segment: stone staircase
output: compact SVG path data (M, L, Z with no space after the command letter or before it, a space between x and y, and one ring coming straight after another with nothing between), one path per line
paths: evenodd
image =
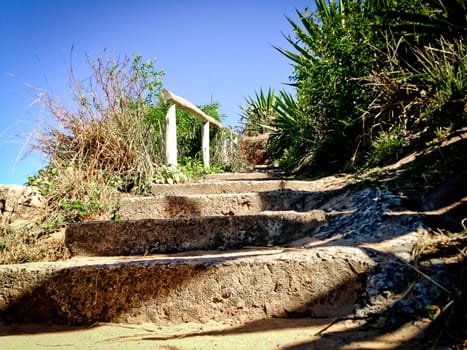
M397 199L383 189L371 189L357 192L349 191L347 177L332 177L314 181L294 181L275 179L262 174L239 175L233 174L210 177L200 183L172 185L153 185L151 197L122 199L119 215L126 220L114 221L84 222L70 225L66 230L65 241L73 257L68 261L32 263L0 266L0 321L43 322L87 325L102 322L140 323L149 321L160 325L215 321L236 324L274 317L338 317L352 313L381 291L380 283L374 277L385 273L384 266L398 259L410 259L410 252L417 239L416 227L420 225L419 218L388 217L389 207L397 205Z

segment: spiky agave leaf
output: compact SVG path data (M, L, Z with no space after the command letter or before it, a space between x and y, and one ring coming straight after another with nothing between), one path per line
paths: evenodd
M245 124L244 133L250 136L266 133L272 130L270 126L276 112L276 105L277 101L275 93L273 89L269 88L266 93L261 89L255 93L255 97L247 97L245 100L247 104L245 107L241 107L243 111L241 117Z
M312 140L315 135L315 129L312 119L306 117L300 107L298 100L293 94L283 91L281 91L277 99L276 114L272 124L274 129L271 133L268 141L267 152L274 158L280 160L280 164L283 169L290 172L294 171L297 167L304 159L308 158L312 147Z

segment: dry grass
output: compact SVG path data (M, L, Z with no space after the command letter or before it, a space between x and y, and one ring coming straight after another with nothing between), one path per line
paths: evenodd
M433 231L421 238L414 252L415 260L416 264L414 268L421 276L446 292L447 297L442 301L435 305L428 305L426 309L433 321L431 328L427 335L427 340L433 349L439 346L448 344L457 348L464 348L467 344L467 329L465 326L465 317L467 310L467 303L465 298L467 278L466 268L467 246L467 228L463 232L453 233L443 230ZM421 271L421 268L428 272L433 262L444 264L447 268L447 275L445 279L450 281L451 285L449 290Z
M64 243L64 230L59 231L52 235L46 235L40 236L40 227L34 228L24 228L20 229L2 228L0 235L0 264L16 264L37 261L51 261L64 260L70 258L70 254Z
M73 85L72 93L76 107L72 109L67 107L51 95L43 92L39 94L38 100L52 116L52 122L35 132L35 141L30 148L41 152L50 160L48 168L54 171L53 181L44 192L53 211L57 210L64 200L70 202L87 198L97 187L100 201L106 202L114 188L125 187L142 187L145 181L153 176L162 158L164 147L162 138L164 123L157 123L158 110L153 106L161 85L160 80L162 73L154 70L153 62L141 63L140 57L136 56L132 59L126 58L122 61L99 57L97 62L89 62L93 73L91 78L83 83L79 81L71 74Z

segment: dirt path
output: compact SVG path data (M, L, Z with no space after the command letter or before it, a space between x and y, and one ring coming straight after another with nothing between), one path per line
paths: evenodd
M292 350L309 349L412 349L417 348L417 338L428 325L428 321L407 324L391 332L382 332L382 328L375 324L370 327L365 327L366 320L344 320L337 322L330 319L318 319L302 318L300 319L272 319L253 322L245 326L227 326L216 323L201 324L191 323L170 327L159 327L152 324L133 325L113 324L102 324L88 328L81 328L62 326L30 325L12 325L0 324L0 350L41 349L111 349L115 350L130 349L134 350L145 349L178 350L203 349L253 349L257 350L282 349Z

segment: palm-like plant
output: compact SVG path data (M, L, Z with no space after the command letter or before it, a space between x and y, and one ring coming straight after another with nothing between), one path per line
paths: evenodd
M265 94L261 88L259 92L255 92L255 96L246 98L246 106L242 107L242 113L241 118L244 124L244 134L247 136L256 136L262 134L268 133L272 130L271 125L276 113L276 107L277 101L275 93L273 89L269 88Z
M305 150L309 149L316 135L316 128L311 118L306 118L301 109L297 99L292 94L282 91L277 98L275 110L275 117L272 121L272 131L269 138L267 146L267 152L270 157L274 159L278 159L283 170L290 172L297 171L305 162L308 156Z
M268 105L266 94L261 93L248 101L251 109L245 109L245 116L249 116L250 130L264 131L264 125L272 126L269 147L270 154L292 168L310 158L316 170L335 171L363 161L379 133L392 133L396 130L402 135L411 128L424 130L426 120L420 117L423 113L423 103L428 100L425 96L441 96L458 99L455 113L460 121L464 120L462 104L465 100L465 85L462 77L465 61L457 54L449 58L442 68L436 61L442 56L433 54L444 50L439 44L442 37L463 47L467 32L466 2L462 0L314 0L316 12L297 11L298 21L287 18L295 35L285 37L292 49L276 48L291 61L294 68L290 83L297 88L295 96L284 94L276 97L277 101ZM448 82L440 70L452 68ZM387 43L398 43L391 48ZM273 113L260 113L272 109Z
M314 135L303 135L302 139L311 140L307 144L307 148L302 147L302 152L313 157L315 162L321 157L328 164L330 159L342 165L347 155L352 153L361 129L361 114L370 101L365 87L359 79L369 73L375 60L371 44L373 36L366 10L366 2L362 0L343 0L337 1L315 0L316 13L310 15L307 9L303 12L297 11L299 22L288 18L295 35L285 37L294 50L276 48L284 55L291 60L294 67L293 82L297 89L299 109L303 115L303 120L312 119L305 123L314 127L301 129L304 133L313 131Z

